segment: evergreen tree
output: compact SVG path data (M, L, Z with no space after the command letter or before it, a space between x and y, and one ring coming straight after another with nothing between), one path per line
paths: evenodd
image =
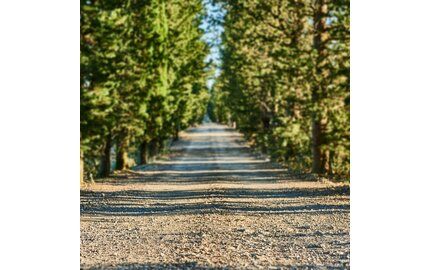
M212 91L210 116L214 119L227 123L235 123L256 146L276 159L287 163L290 168L310 171L322 175L332 175L347 178L349 174L349 1L303 0L289 0L285 1L271 0L264 1L250 0L218 0L228 12L223 22L224 30L222 45L222 71Z
M206 68L204 59L208 51L207 46L201 39L203 33L199 28L203 12L201 0L194 0L189 2L160 0L138 1L81 1L81 151L87 178L90 174L104 177L110 174L112 167L111 153L115 150L115 168L121 170L138 163L147 163L148 157L156 155L161 151L167 139L177 135L179 131L201 120L203 116L208 97L205 85Z

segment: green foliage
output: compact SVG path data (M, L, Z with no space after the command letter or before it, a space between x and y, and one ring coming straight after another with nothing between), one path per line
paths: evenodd
M207 73L204 60L208 52L208 46L201 39L203 34L199 26L204 11L200 0L181 1L177 0L117 1L86 1L81 1L81 147L84 156L86 175L104 175L98 170L103 160L107 160L105 147L116 149L117 161L129 152L134 152L142 144L160 144L170 137L174 136L181 130L201 120L205 112L205 108L209 98L205 84ZM133 164L133 161L127 160L125 166Z
M325 175L331 175L345 179L349 177L349 19L349 1L305 0L288 0L284 1L272 0L214 0L224 6L227 12L223 22L224 30L222 45L222 62L221 73L214 86L209 106L209 113L212 119L227 123L236 123L237 127L262 150L269 153L276 159L287 163L292 169L309 170Z
M208 45L202 40L203 32L199 27L205 14L202 0L90 1L81 2L81 150L84 156L86 173L106 175L105 166L111 167L110 150L115 149L117 167L121 169L134 163L144 163L146 154L155 155L169 138L176 137L179 131L202 120L206 109L213 120L235 125L257 146L277 160L287 163L292 169L309 170L322 175L331 175L345 179L349 177L349 65L349 0L332 1L324 0L214 0L227 11L223 20L214 19L224 27L221 47L222 61L221 72L209 93L206 84L210 71L210 63L204 63L209 51ZM133 157L130 162L128 154Z

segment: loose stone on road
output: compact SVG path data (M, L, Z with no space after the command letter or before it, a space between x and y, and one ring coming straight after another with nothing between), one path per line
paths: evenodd
M124 173L81 189L81 268L90 269L349 269L349 188L342 184L325 183L300 179L280 166L254 155L239 133L222 125L205 123L184 133L172 147L169 156L152 164L143 166L132 172Z

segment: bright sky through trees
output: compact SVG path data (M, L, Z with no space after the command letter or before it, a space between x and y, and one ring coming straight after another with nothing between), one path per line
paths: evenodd
M207 13L206 16L202 22L201 27L204 31L203 39L210 45L210 52L206 59L206 62L211 62L214 64L215 72L214 77L209 77L207 85L210 90L211 89L216 77L220 76L221 55L220 48L222 40L221 39L221 35L224 29L221 23L225 15L225 11L219 3L217 5L210 0L205 0L204 5Z

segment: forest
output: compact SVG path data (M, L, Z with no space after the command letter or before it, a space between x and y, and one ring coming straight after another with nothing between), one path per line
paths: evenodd
M180 131L200 123L206 112L214 122L223 123L238 129L254 147L292 170L343 180L349 180L350 164L350 105L349 0L330 1L326 0L187 0L156 0L134 1L81 0L81 27L81 73L80 92L81 128L81 179L109 176L111 170L120 170L147 163L177 138ZM220 26L223 30L219 46L221 63L217 64L207 60L212 45L203 39L205 32L201 24L209 15L205 8L208 1L225 11L225 15L211 19L211 24ZM211 77L214 81L213 86L207 83Z

